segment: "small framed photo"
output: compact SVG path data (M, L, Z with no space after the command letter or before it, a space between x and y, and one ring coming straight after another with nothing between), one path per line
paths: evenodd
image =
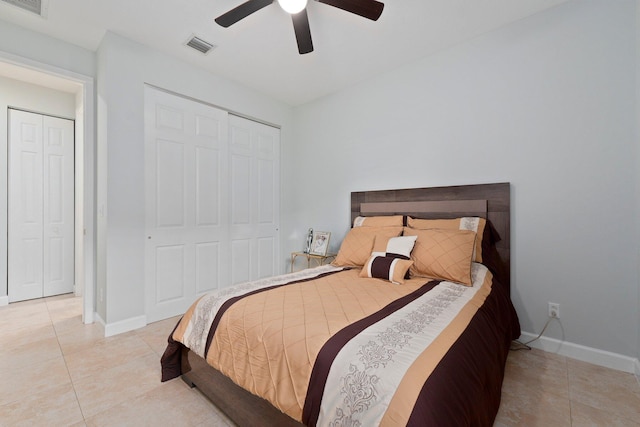
M328 249L330 236L331 232L318 231L313 232L313 238L311 244L310 254L315 255L325 256Z

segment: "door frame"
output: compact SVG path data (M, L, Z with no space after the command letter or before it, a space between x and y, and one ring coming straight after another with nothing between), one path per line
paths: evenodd
M74 257L76 268L76 272L81 271L75 277L76 294L82 293L83 301L83 308L82 319L83 323L93 323L95 310L96 276L95 272L96 260L96 225L95 170L95 97L94 78L88 76L6 52L0 50L0 62L6 63L61 78L78 84L80 90L76 93L75 142L75 220L76 240ZM8 296L0 296L0 306L8 304Z

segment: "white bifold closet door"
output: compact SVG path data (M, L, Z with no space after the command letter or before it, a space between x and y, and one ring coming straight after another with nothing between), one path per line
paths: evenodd
M150 87L145 87L146 267L146 313L148 323L183 313L197 297L209 291L276 272L276 251L278 246L279 194L279 130L265 125L264 134L274 133L269 143L253 129L244 132L237 144L230 144L230 130L241 125L227 111ZM239 120L251 128L254 122L244 119Z
M231 280L232 284L271 276L277 273L277 255L279 251L278 227L279 221L279 148L280 134L279 129L236 116L229 117L230 163L230 218Z
M73 292L74 284L74 121L11 109L9 109L8 185L8 295L11 302L43 297Z

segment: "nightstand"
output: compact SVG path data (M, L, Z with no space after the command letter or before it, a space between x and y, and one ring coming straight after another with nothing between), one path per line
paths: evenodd
M295 260L298 256L305 257L307 261L307 268L311 268L311 260L315 260L318 266L323 265L329 260L335 259L337 254L329 253L325 255L318 255L302 252L291 252L291 273L294 269Z

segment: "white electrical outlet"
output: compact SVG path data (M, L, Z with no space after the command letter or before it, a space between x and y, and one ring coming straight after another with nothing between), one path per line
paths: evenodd
M550 302L548 304L548 316L552 318L558 318L560 317L559 308L559 304Z

